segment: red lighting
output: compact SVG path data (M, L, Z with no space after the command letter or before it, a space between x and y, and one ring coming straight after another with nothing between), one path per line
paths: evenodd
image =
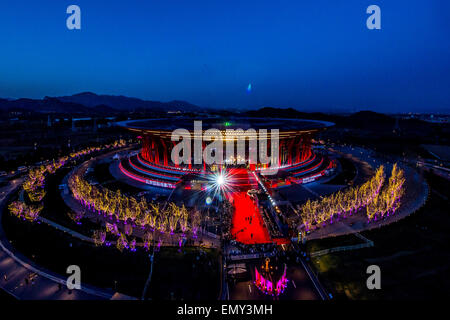
M272 242L268 231L265 225L258 208L252 199L248 196L246 192L232 192L227 195L229 197L235 208L235 212L232 221L232 226L231 233L236 239L238 241L245 244L253 244L268 243Z
M274 288L273 282L269 279L265 278L257 269L255 266L255 283L256 287L264 293L270 295L278 296L279 295L284 292L287 286L288 280L286 277L286 268L285 266L284 272L280 279L279 278L276 282L275 287Z

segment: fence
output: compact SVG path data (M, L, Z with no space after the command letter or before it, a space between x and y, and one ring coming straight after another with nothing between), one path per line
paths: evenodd
M335 252L344 251L354 250L369 247L373 247L374 245L373 241L369 241L367 242L362 244L345 246L341 246L322 250L313 252L309 254L312 257L316 257Z

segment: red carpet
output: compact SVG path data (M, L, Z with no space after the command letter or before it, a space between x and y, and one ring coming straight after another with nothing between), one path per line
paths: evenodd
M246 170L248 169L238 168L232 168L228 170L228 174L231 180L230 183L230 187L231 187L233 191L246 191L250 189L254 189L258 188L258 184L256 180L253 175L249 174L250 173Z
M232 219L232 227L231 232L237 241L246 244L255 244L268 243L272 242L268 231L265 226L262 218L256 205L246 192L239 191L241 192L232 192L228 193L228 198L234 205L235 209L235 213Z

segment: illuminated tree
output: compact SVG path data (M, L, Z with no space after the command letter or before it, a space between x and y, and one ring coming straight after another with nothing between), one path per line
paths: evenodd
M168 221L171 234L173 234L175 229L177 228L178 221L180 218L181 212L180 208L173 203L170 203L169 206L169 214Z
M180 209L180 227L183 233L187 232L188 228L188 212L184 205L184 203Z
M143 239L144 243L144 248L147 250L151 249L150 248L153 244L153 233L149 232L146 232Z
M192 226L192 230L195 236L196 236L199 228L201 224L201 215L200 211L195 208L192 217L192 223L191 221Z
M106 223L106 231L114 235L120 235L120 233L116 224Z
M128 224L124 225L124 231L126 235L131 235L133 232L133 228L131 224Z
M375 196L371 204L367 206L367 217L369 221L375 220L375 221L379 218L383 218L392 214L400 207L400 200L404 193L404 185L405 181L404 174L403 170L398 168L397 164L394 164L391 173L391 175L386 186L382 189L380 193Z
M11 203L10 203L8 207L8 208L12 214L19 218L23 217L23 214L25 210L25 203L21 201L15 201Z
M174 203L169 203L162 208L160 203L148 202L142 197L138 199L121 194L120 190L113 192L98 185L91 185L80 175L72 175L68 183L74 197L78 200L90 210L106 214L124 222L125 227L123 232L127 235L132 235L132 230L131 226L128 222L131 220L133 224L144 228L148 225L154 232L155 228L164 234L168 229L172 235L179 230L183 233L190 229L197 232L201 219L200 212L195 213L191 219L191 229L189 226L189 215L188 211L184 205L178 206Z
M129 247L130 251L136 251L136 240L134 237L133 240L129 242Z
M67 213L67 214L71 220L77 223L84 217L84 212L80 211L76 212L71 211Z
M106 232L102 230L95 230L92 237L96 246L100 246L104 244L106 239Z
M124 234L120 234L120 235L116 242L116 248L120 251L122 252L124 249L129 247L127 238L126 237Z
M346 217L355 213L367 206L371 216L374 210L378 210L380 204L377 198L385 181L384 167L380 166L376 171L373 177L365 183L360 186L348 188L349 189L324 197L322 197L318 200L312 201L308 200L304 205L299 208L301 218L306 230L310 230L328 222L332 223L334 218Z

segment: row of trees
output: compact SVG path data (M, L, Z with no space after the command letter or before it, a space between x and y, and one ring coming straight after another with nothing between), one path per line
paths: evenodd
M43 208L43 204L42 203L34 204L26 204L25 202L21 201L14 201L9 204L8 208L13 215L19 218L21 218L29 221L33 221L37 219L39 215Z
M58 169L64 165L68 158L69 157L63 157L55 161L51 162L45 165L41 165L40 167L29 170L27 178L22 186L28 197L30 203L25 202L25 200L21 200L15 201L9 204L9 209L12 214L19 218L22 218L29 221L33 221L38 218L43 208L43 204L42 201L46 194L45 189L45 179L46 175L55 173Z
M44 197L46 193L44 188L45 186L45 176L48 174L53 174L57 170L64 165L68 158L69 157L61 157L58 161L54 161L46 165L42 165L37 168L29 170L27 179L23 184L23 188L27 193L28 197L31 202L40 202Z
M136 251L137 244L135 236L130 241L128 238L126 232L122 233L119 231L113 231L107 226L107 230L95 230L92 236L95 246L100 246L104 245L106 246L110 246L114 243L116 248L121 252L126 249L132 251ZM155 245L156 238L154 232L148 231L144 233L142 238L143 242L143 248L149 251L151 247ZM116 240L113 242L107 240L108 231L109 232L116 236ZM183 237L180 233L178 241L181 248L182 241ZM158 239L158 245L162 245L162 239Z
M341 191L326 197L313 201L309 200L303 205L298 207L302 221L307 231L317 227L327 222L332 223L334 218L346 217L365 208L369 221L393 212L397 209L400 203L400 199L403 194L403 183L404 185L403 171L395 164L392 170L391 177L388 184L383 188L385 181L384 167L380 166L376 171L374 176L365 183L360 186L352 187L342 192Z
M179 219L179 229L183 232L170 236L170 240L156 229L143 228L145 230L139 235L133 234L133 225L130 223L124 224L120 229L117 223L113 223L105 222L105 230L98 230L94 231L92 237L94 241L95 245L99 246L103 245L108 246L114 245L118 250L122 251L125 249L132 251L136 251L136 236L142 240L141 244L143 248L148 251L152 247L160 247L165 241L169 240L171 245L177 245L181 248L184 242L187 238L185 233L188 229L187 219ZM197 238L196 234L201 223L201 212L195 209L194 210L190 218L191 222L191 227L193 234L193 238ZM230 222L233 209L233 205L225 199L222 203L222 207L224 211L224 215L230 215ZM169 206L172 212L181 211L183 214L173 214L178 215L187 214L184 206L179 207L170 202ZM170 230L170 221L174 221L177 220L168 218ZM107 241L112 238L117 240L113 241ZM226 223L225 229L230 228ZM176 226L173 230L176 231ZM153 214L148 212L147 212L147 214Z
M375 221L378 219L383 218L392 214L399 208L401 203L400 200L404 193L404 185L405 181L404 174L403 170L398 168L397 164L394 164L388 183L382 190L366 207L366 213L369 221Z
M71 159L76 158L93 153L93 152L100 151L104 149L112 149L124 147L126 145L126 141L124 139L120 139L108 144L106 144L100 147L89 147L76 152L72 152L69 156Z
M22 187L26 193L31 204L27 203L23 200L15 201L10 204L9 207L11 213L16 216L31 221L36 220L43 208L43 204L42 202L46 194L45 187L45 179L48 174L53 174L69 160L73 160L85 155L104 149L116 148L125 146L126 142L122 139L106 145L102 147L89 147L76 152L72 152L69 156L65 156L51 162L47 161L46 165L41 165L40 167L29 170L27 178L23 184Z
M148 202L143 196L138 200L134 197L123 195L120 190L114 191L98 186L94 186L79 175L73 175L69 180L69 186L75 198L89 209L109 217L125 222L125 234L130 234L133 232L128 230L134 225L142 227L148 226L153 230L157 230L162 233L169 232L172 234L177 231L184 233L191 229L195 236L201 224L201 215L199 211L195 209L190 216L184 204L179 206L174 203L169 203L162 207L160 203Z

